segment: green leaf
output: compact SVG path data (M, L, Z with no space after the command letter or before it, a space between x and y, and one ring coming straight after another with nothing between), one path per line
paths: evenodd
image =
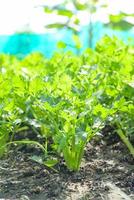
M75 18L73 22L74 24L79 25L80 24L80 20L77 18Z
M67 45L62 41L60 41L57 43L57 47L62 49L66 48Z
M53 9L48 7L49 6L45 6L44 8L44 12L48 13L49 14L53 13Z
M65 26L65 24L59 23L52 23L54 24L50 24L45 27L49 28L64 28Z
M109 26L114 29L123 30L128 30L132 28L134 24L127 21L126 20L125 18L130 15L122 12L117 15L109 15L109 20L111 21L107 24L105 25L108 26Z
M43 160L42 157L34 155L35 156L30 157L30 159L40 164L43 164Z
M69 18L70 18L75 14L71 11L66 9L58 9L57 12L58 15L67 16Z
M117 15L109 15L109 18L110 22L116 23L122 21L120 20L124 20L125 15L121 13Z
M74 27L71 26L67 23L62 24L64 23L52 23L54 24L50 24L45 27L48 28L52 28L61 29L66 27L67 28L73 32L76 33L79 31Z
M79 10L83 10L87 9L87 5L83 3L81 3L77 1L73 1L73 3L76 9Z
M46 165L46 166L51 168L51 167L55 166L58 162L58 160L56 159L49 159L45 161L44 160L43 164Z
M76 46L76 48L80 49L82 46L80 39L81 38L77 35L75 34L74 33L72 37L74 42Z
M114 29L121 30L125 30L126 31L131 29L131 27L132 29L134 25L133 24L128 22L124 20L114 23L110 23L110 27L112 27Z

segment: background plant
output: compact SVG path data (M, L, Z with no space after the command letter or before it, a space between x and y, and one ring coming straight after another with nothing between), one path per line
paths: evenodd
M60 22L60 20L56 22L46 25L46 27L50 29L51 28L61 29L65 28L72 31L72 38L74 42L74 46L73 44L65 44L66 43L60 41L58 44L58 47L63 48L64 48L68 45L73 47L77 49L79 54L79 50L82 46L82 43L78 33L80 33L82 28L82 24L80 18L80 13L84 15L84 13L88 13L87 14L86 20L88 21L87 27L88 25L88 45L91 49L93 46L93 36L96 34L94 28L94 20L93 20L95 16L98 11L102 10L102 13L107 12L107 8L109 3L108 1L92 0L84 0L86 1L76 0L71 1L67 0L65 0L59 3L57 3L56 2L54 6L44 5L44 11L48 14L55 14L58 16L60 16L65 19L64 22ZM133 23L129 21L134 17L133 13L126 13L121 11L117 14L113 14L109 13L107 14L108 22L104 23L105 26L115 30L129 31L128 30L132 29L133 25Z

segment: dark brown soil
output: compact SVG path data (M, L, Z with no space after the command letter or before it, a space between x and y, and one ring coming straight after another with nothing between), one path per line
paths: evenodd
M97 143L95 142L89 143L86 148L84 158L79 172L71 172L65 167L64 163L59 163L57 167L58 173L41 165L35 162L30 160L30 156L35 154L35 151L30 152L30 150L25 151L16 149L10 152L7 158L0 160L0 198L14 200L12 199L33 200L60 200L64 199L69 200L88 200L86 199L95 200L108 200L107 194L110 192L109 183L121 189L126 194L129 199L134 199L134 160L129 153L126 148L122 143L117 141L114 143L110 144L103 140Z

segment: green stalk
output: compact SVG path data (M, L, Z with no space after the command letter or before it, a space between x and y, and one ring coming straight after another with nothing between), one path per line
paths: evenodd
M127 147L134 158L134 147L133 146L123 132L123 130L122 129L118 129L117 132L121 139Z

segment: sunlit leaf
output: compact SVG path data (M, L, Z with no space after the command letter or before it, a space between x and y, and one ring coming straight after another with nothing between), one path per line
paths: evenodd
M67 16L69 18L70 18L74 15L72 11L65 9L58 9L57 12L58 15Z
M49 159L45 161L42 163L48 167L52 167L55 166L58 162L58 160L56 159Z
M57 47L63 49L67 47L65 46L67 46L64 42L60 41L57 43Z

